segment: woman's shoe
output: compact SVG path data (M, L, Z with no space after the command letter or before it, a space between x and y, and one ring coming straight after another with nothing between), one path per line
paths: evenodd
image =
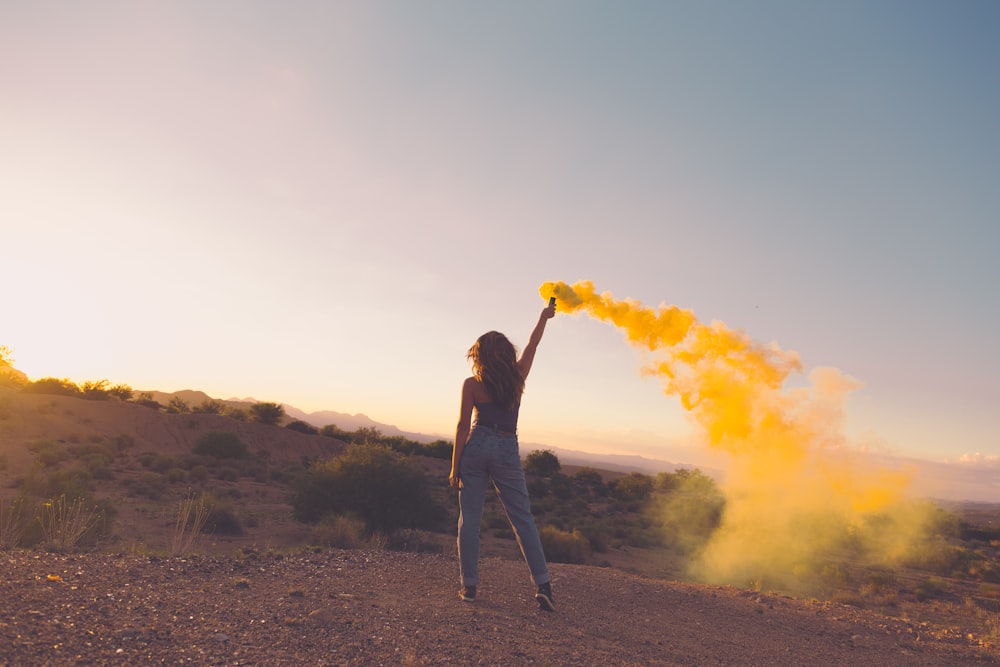
M551 587L551 583L550 582L538 586L535 596L536 601L542 610L546 611L555 612L555 607L554 598Z

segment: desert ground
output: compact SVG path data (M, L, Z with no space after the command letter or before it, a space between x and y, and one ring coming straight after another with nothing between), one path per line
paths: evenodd
M605 566L552 563L557 612L540 612L514 542L485 535L482 581L476 603L459 602L453 535L438 535L441 548L417 553L369 547L355 549L309 546L309 528L291 519L286 489L252 477L207 481L218 496L231 498L245 525L240 535L205 535L183 555L169 555L169 521L185 485L169 486L156 498L143 486L152 473L136 462L142 454L183 457L201 432L221 428L234 431L257 452L266 448L272 470L305 457L330 456L343 450L343 443L278 427L239 422L212 414L167 414L124 403L0 391L0 500L13 498L35 458L28 445L42 441L70 444L107 443L127 433L132 447L109 467L111 478L93 482L98 492L118 509L112 533L90 547L55 552L41 548L0 548L0 666L184 664L203 665L809 665L982 665L1000 663L1000 648L983 630L983 613L990 628L1000 626L1000 607L969 609L939 600L879 610L729 587L687 583L655 565L652 552L635 549L607 554ZM427 458L428 473L444 478L446 462Z
M384 551L330 549L293 555L248 551L239 556L171 558L104 553L56 554L16 550L2 553L3 575L0 585L0 663L5 666L183 664L206 665L742 665L854 665L959 666L997 664L998 654L954 630L883 616L844 605L806 601L731 588L688 584L650 579L609 568L553 564L556 613L538 610L523 562L506 559L484 559L479 597L473 604L457 600L456 561L448 556Z

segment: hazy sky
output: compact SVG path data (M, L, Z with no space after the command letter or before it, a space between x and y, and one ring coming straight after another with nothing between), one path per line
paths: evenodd
M800 354L807 370L830 365L865 383L849 402L848 430L859 446L938 461L1000 458L1000 261L1000 4L993 1L521 2L0 2L0 339L30 378L106 379L142 390L200 389L220 398L240 396L365 415L400 428L452 437L468 348L482 332L498 328L523 345L543 303L537 291L541 282L591 280L600 289L653 306L674 304ZM679 404L639 371L641 360L614 327L565 314L549 323L522 408L521 440L579 449L635 453L694 464L707 460Z

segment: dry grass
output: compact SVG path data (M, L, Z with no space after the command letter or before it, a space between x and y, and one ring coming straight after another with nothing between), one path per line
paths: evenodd
M204 502L204 496L196 497L190 493L179 502L172 526L170 537L170 554L175 556L190 553L195 545L210 514L211 508Z
M82 497L69 502L64 494L41 505L37 518L41 526L44 546L57 551L65 551L73 548L87 532L94 528L102 518L102 514L96 506L86 504Z
M11 548L17 546L23 533L23 529L21 521L21 502L17 500L5 500L0 497L0 548Z

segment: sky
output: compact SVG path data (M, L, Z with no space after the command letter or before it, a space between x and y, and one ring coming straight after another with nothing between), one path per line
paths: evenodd
M358 413L405 430L453 437L469 345L484 331L498 329L523 346L544 304L538 289L545 281L592 281L597 289L653 307L676 305L799 355L805 371L832 366L860 383L847 402L845 428L854 446L886 455L1000 470L1000 300L1000 219L1000 5L991 1L529 2L14 2L0 0L0 339L29 378L105 379L141 390L199 389L217 398L250 397L305 409ZM549 323L527 386L520 421L521 441L587 451L625 453L699 465L714 462L680 403L641 370L642 359L613 325L564 313Z

